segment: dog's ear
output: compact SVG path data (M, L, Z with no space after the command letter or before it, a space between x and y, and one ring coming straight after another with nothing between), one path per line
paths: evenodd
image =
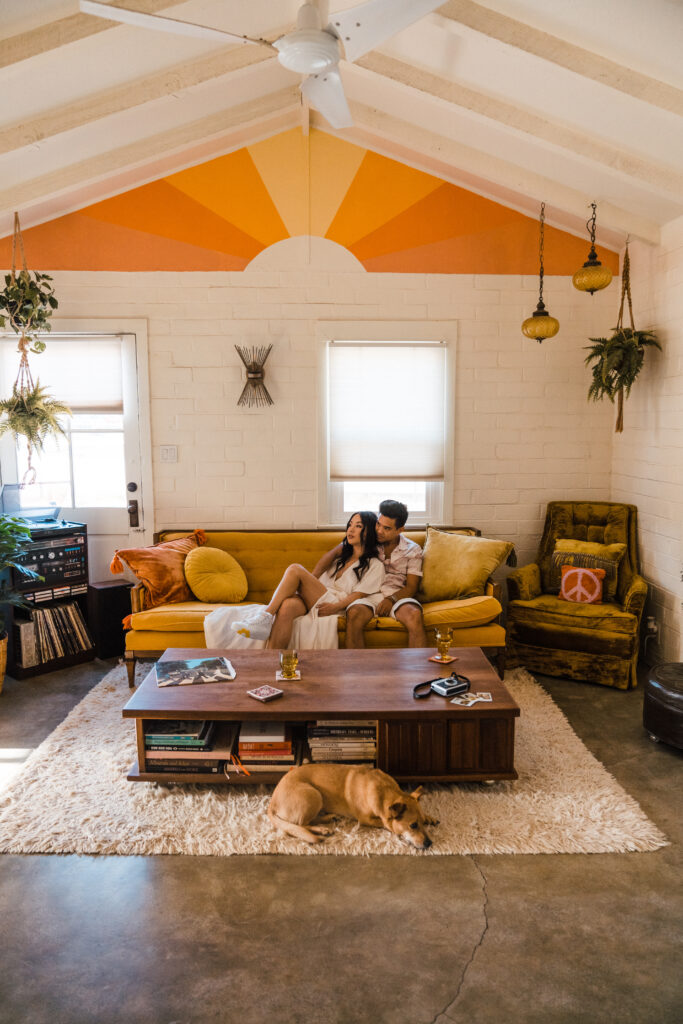
M419 800L424 791L422 785L420 785L410 794L414 799Z
M389 817L397 819L400 819L406 810L406 804L402 802L396 802L391 804L389 808Z

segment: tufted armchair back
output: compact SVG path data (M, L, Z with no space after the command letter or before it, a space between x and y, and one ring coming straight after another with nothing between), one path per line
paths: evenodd
M608 502L568 501L553 501L548 503L545 525L539 549L537 561L540 567L543 590L549 590L551 559L557 539L572 539L604 544L623 543L627 544L627 551L620 565L617 593L618 601L623 602L634 574L639 572L639 564L637 540L637 509L635 505Z

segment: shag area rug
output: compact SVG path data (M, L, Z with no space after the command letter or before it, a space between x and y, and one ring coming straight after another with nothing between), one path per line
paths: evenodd
M664 836L579 739L549 695L521 668L507 674L505 682L522 710L516 726L516 766L520 779L488 786L475 783L428 787L421 801L427 813L441 821L431 832L434 844L428 853L418 853L383 830L362 827L351 821L338 821L334 836L313 848L273 830L265 813L272 787L167 786L126 782L126 774L136 755L133 723L120 717L129 694L123 665L109 673L30 756L19 776L0 797L0 851L8 853L61 853L135 855L173 854L226 856L239 854L358 855L550 854L651 851L668 844Z

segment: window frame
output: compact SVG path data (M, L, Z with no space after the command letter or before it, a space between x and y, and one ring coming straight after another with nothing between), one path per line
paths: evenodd
M318 363L318 412L317 521L319 527L339 527L344 525L347 516L343 509L343 482L329 480L329 419L327 403L328 391L328 354L330 341L339 340L354 342L409 342L442 343L445 347L445 423L444 456L445 469L443 481L427 481L426 510L424 514L410 514L408 526L423 526L428 523L443 523L452 515L455 436L455 402L457 321L411 320L392 321L388 320L327 320L316 322L316 336Z

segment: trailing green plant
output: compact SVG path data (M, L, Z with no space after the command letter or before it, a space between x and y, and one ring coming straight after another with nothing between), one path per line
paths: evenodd
M8 399L0 400L0 437L10 431L17 437L25 437L28 447L28 470L27 475L32 473L35 479L35 471L32 465L32 451L43 450L46 439L54 435L67 435L58 417L71 414L70 408L64 403L52 398L37 379L35 386L32 381L28 386L21 387L17 381L13 386L12 394Z
M37 332L49 332L51 328L50 319L54 310L58 308L58 303L51 283L53 279L45 273L32 273L27 268L18 214L15 213L11 272L4 277L5 286L0 292L0 327L4 328L8 325L13 331L21 336L20 347L22 354L26 352L40 353L46 348L45 342L34 337ZM22 265L21 269L16 270L16 256L17 248L21 251Z
M42 581L43 577L19 563L17 559L26 552L31 539L31 530L26 520L16 516L2 515L0 519L0 606L7 604L26 608L26 603L21 594L12 585L10 577L11 570L15 570L28 579ZM1 606L0 609L0 637L5 633L5 618Z
M588 354L585 360L586 365L592 364L592 379L588 391L588 400L599 401L606 397L613 403L617 400L617 416L615 432L623 432L624 414L624 399L628 397L643 365L646 349L651 346L661 350L661 346L653 330L636 330L634 325L630 287L630 261L627 245L625 253L622 275L622 296L617 325L609 338L590 338L591 346L585 346ZM624 302L627 297L631 326L626 328L623 323Z

